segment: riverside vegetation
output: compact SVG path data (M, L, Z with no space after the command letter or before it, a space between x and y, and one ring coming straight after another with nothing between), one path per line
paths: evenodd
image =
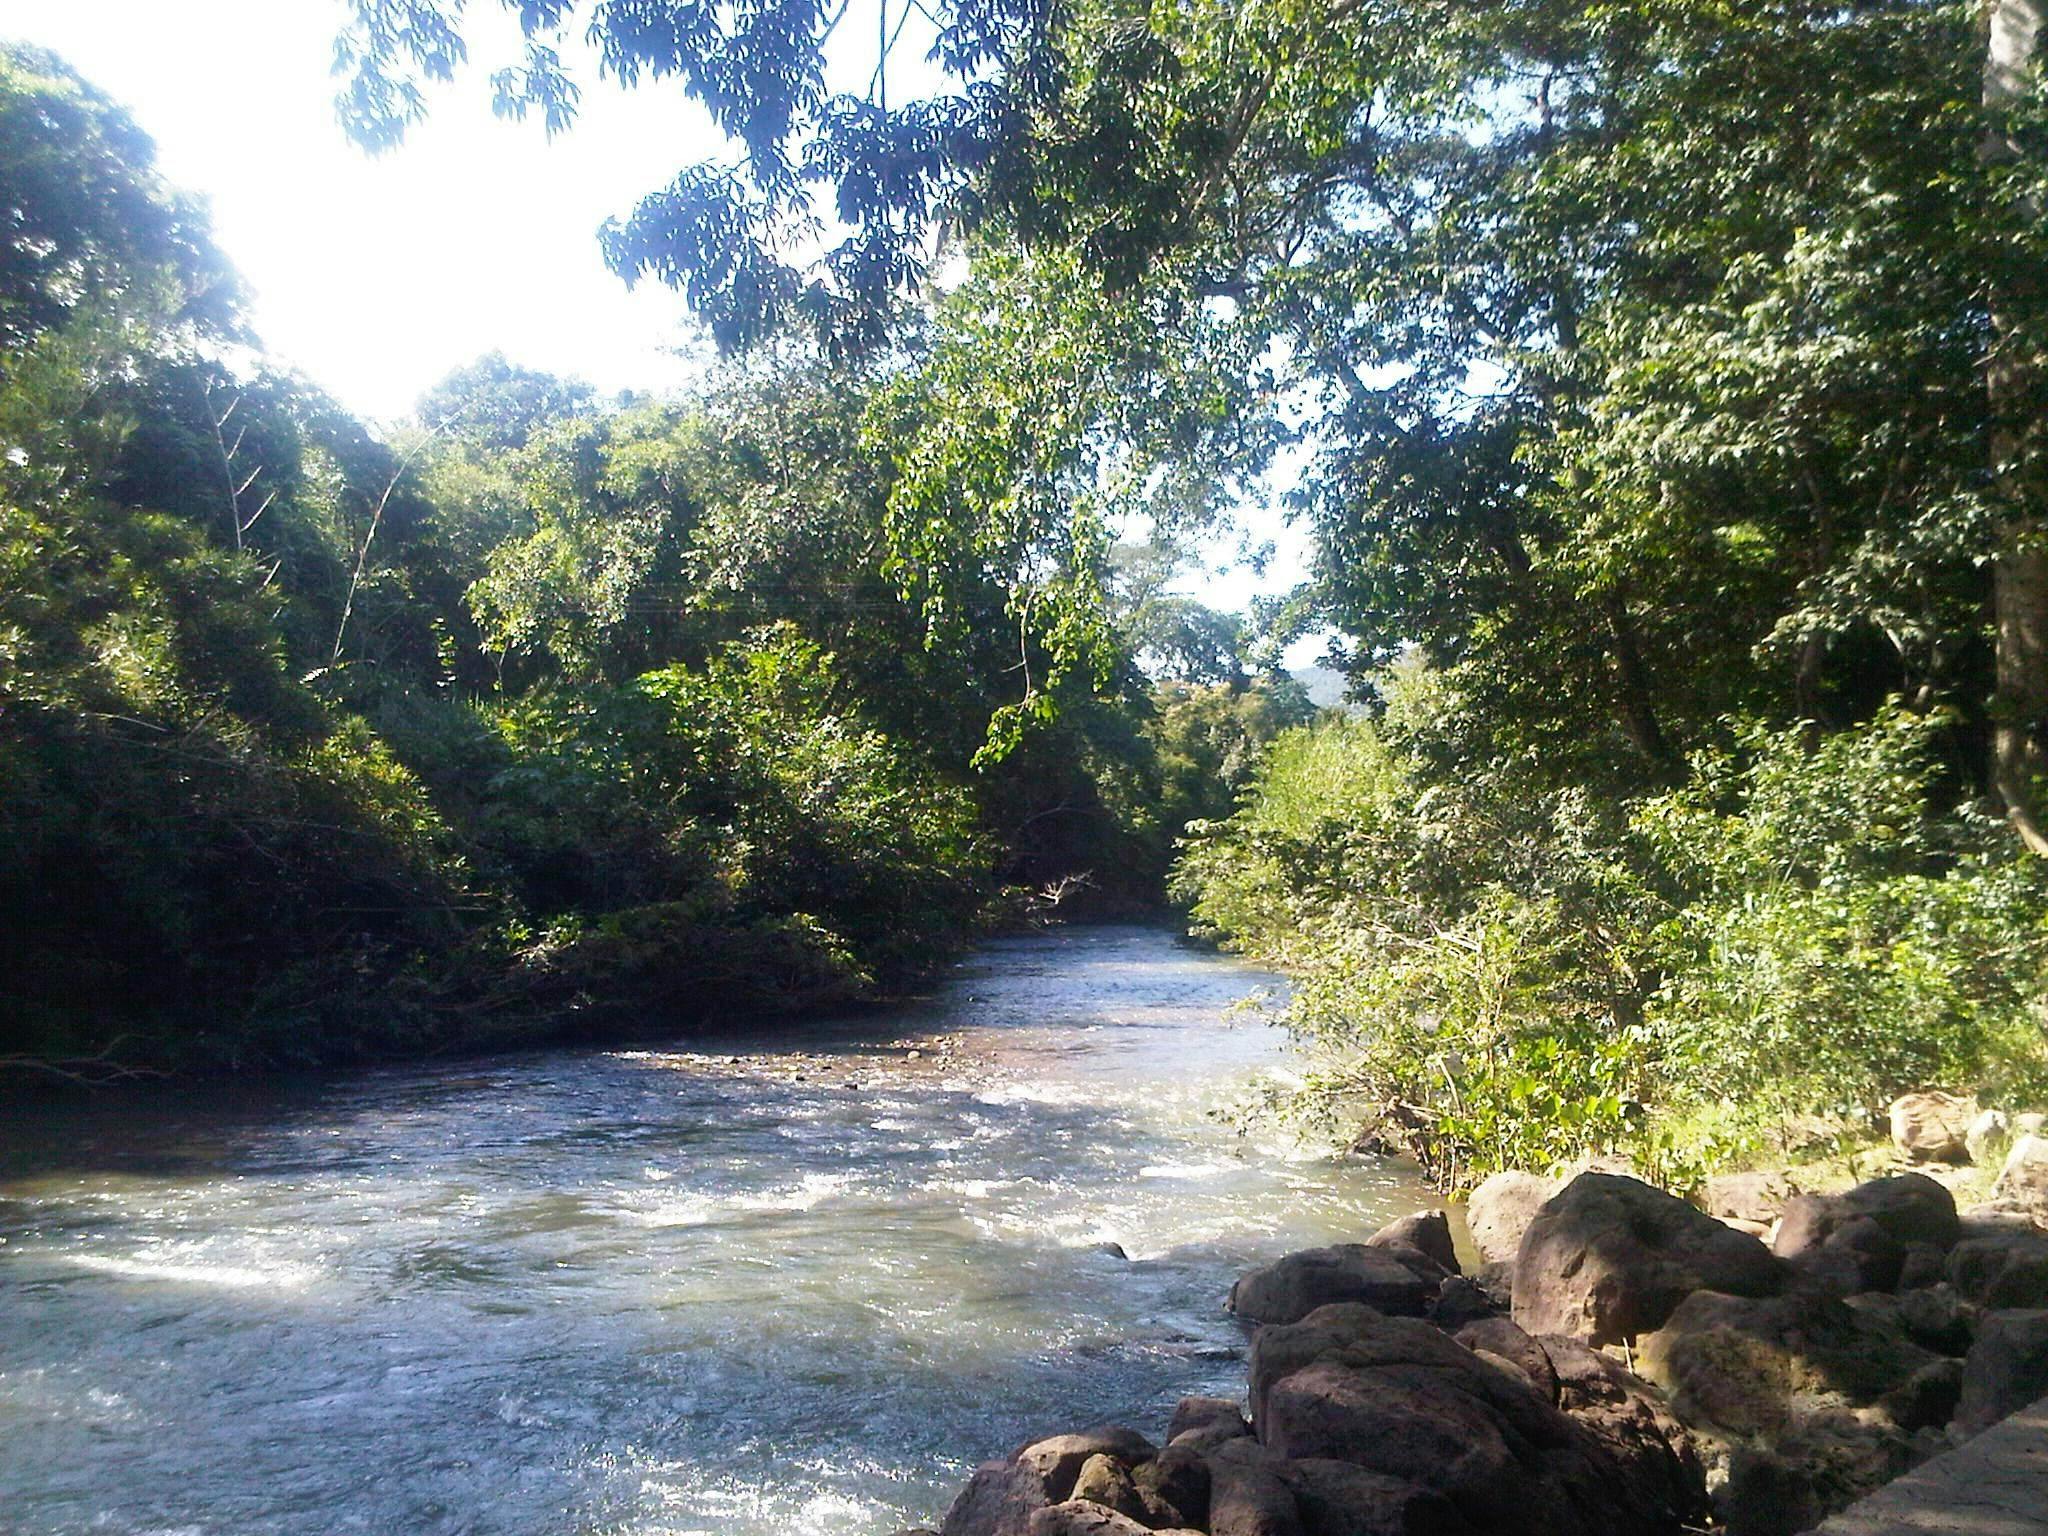
M5 876L27 918L8 1049L91 1056L113 1027L184 1058L252 1061L410 1050L563 1020L821 1000L899 985L976 923L997 888L1080 876L1139 899L1170 878L1201 930L1296 972L1290 1022L1326 1051L1295 1105L1414 1151L1448 1183L1615 1150L1680 1185L1714 1164L1858 1133L1900 1091L1938 1085L2020 1108L2048 1091L2042 1000L2048 940L2041 774L2048 723L2047 126L2025 6L1889 0L1860 5L1257 0L1177 6L918 3L910 93L886 5L866 96L828 90L828 11L518 5L527 53L494 77L498 109L572 132L579 91L560 44L583 26L613 78L690 90L743 157L689 168L602 234L621 276L670 282L742 367L692 402L608 402L494 361L453 379L388 443L245 354L226 267L120 115L48 59L8 64L6 252ZM1317 542L1313 582L1258 618L1263 651L1327 625L1358 709L1311 724L1282 682L1248 682L1231 622L1159 597L1158 561L1116 544L1133 525L1185 542L1272 471ZM337 54L344 125L372 149L393 145L467 58L459 6L356 0Z

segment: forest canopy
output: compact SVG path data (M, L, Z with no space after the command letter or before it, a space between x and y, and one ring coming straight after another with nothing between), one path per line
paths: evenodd
M686 93L726 141L598 234L619 275L669 282L732 359L690 399L626 404L487 358L429 395L408 435L381 441L298 381L223 362L238 331L226 268L118 113L52 61L13 56L5 127L34 171L7 200L58 204L4 274L13 689L4 746L19 881L98 881L46 909L50 981L24 1039L56 1038L76 974L139 1007L67 916L98 903L162 953L239 978L250 1021L349 997L365 1018L543 1017L676 993L680 976L801 1001L897 985L979 920L998 885L1061 889L1084 872L1142 900L1166 877L1200 929L1299 976L1291 1021L1325 1050L1308 1105L1416 1151L1448 1178L1623 1146L1678 1168L1866 1116L1906 1087L2043 1088L2048 698L2047 124L2029 5L1405 0L731 5L513 3L524 52L489 64L496 108L574 132L580 56L628 87ZM344 128L389 148L467 61L463 7L444 0L356 0L336 54ZM1289 601L1242 621L1175 600L1157 570L1271 478L1316 544L1313 579ZM1353 708L1321 721L1265 663L1316 627L1331 630ZM108 228L61 205L115 197L146 212ZM252 976L245 897L276 913ZM174 752L183 778L121 767Z

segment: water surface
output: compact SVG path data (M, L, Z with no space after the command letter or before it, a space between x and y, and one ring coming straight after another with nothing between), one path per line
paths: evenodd
M1244 1335L1219 1306L1237 1270L1295 1246L1358 1236L1428 1199L1411 1172L1249 1141L1213 1114L1282 1053L1277 1033L1230 1004L1271 979L1138 928L1003 941L978 952L928 1003L760 1046L550 1051L480 1062L430 1064L236 1092L212 1089L0 1112L0 1529L23 1536L332 1536L341 1532L625 1536L871 1536L937 1517L965 1469L1033 1433L1115 1418L1156 1431L1180 1394L1241 1391Z

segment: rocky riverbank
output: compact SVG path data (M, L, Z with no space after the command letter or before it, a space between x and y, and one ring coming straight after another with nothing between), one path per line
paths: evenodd
M1789 1536L2048 1393L2048 1138L2023 1133L2006 1156L1992 1201L1960 1210L1946 1186L1922 1172L1902 1172L1829 1193L1798 1193L1783 1174L1717 1181L1696 1205L1625 1174L1591 1169L1566 1180L1499 1174L1472 1194L1463 1245L1444 1210L1415 1214L1360 1242L1291 1254L1238 1280L1227 1305L1253 1329L1246 1400L1185 1399L1157 1442L1123 1425L1052 1436L977 1469L935 1536L1138 1536L1147 1531L1237 1536L1659 1536L1716 1524L1733 1536Z

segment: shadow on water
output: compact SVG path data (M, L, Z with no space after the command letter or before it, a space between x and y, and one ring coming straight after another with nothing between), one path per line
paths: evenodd
M1139 929L992 945L928 1003L763 1044L695 1039L686 1051L545 1052L456 1067L388 1069L314 1083L47 1107L0 1130L0 1491L12 1532L459 1532L864 1536L934 1516L963 1468L1033 1432L1114 1418L1157 1425L1182 1393L1239 1390L1244 1339L1219 1302L1237 1268L1291 1246L1355 1235L1427 1196L1402 1169L1323 1160L1241 1138L1212 1114L1278 1047L1269 1030L1222 1027L1230 1002L1266 979Z

